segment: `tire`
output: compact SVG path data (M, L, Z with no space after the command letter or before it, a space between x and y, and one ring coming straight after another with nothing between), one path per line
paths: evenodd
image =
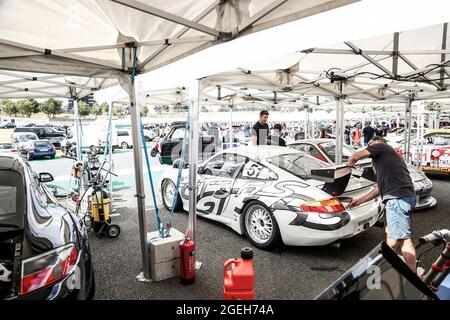
M31 153L27 153L27 159L28 161L32 161L33 160L33 156L31 155L29 154Z
M50 156L51 159L55 159L55 155L56 154Z
M112 225L108 225L107 230L107 235L111 238L115 238L119 236L121 230L119 226L114 224L110 224Z
M244 217L244 227L246 235L250 242L256 247L263 250L270 250L279 247L281 243L281 236L277 222L270 209L260 202L252 201L246 205L243 211Z
M92 269L91 285L89 291L86 296L86 300L93 300L95 295L95 288L96 290L95 283L95 274L93 268Z
M128 143L126 142L122 142L121 144L121 148L124 149L128 149L129 147Z
M164 179L161 186L161 191L163 203L164 207L168 210L171 210L172 207L173 195L171 196L172 200L171 202L168 195L166 197L166 191L169 186L174 190L175 188L175 183L168 179ZM178 192L177 197L175 204L174 212L177 212L182 210L182 202L180 194Z
M153 149L155 148L151 149L151 153L150 153L152 157L156 157L157 153L155 149Z

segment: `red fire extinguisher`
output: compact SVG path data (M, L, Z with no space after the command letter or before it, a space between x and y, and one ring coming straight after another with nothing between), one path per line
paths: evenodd
M180 282L185 285L195 283L195 266L196 262L195 255L195 245L194 241L190 239L189 234L189 228L186 232L185 239L179 243L180 257Z

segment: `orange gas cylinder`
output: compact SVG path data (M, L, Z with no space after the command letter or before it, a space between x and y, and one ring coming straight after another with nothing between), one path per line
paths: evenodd
M233 258L225 262L224 267L224 300L254 300L254 277L253 256L253 252L251 248L243 248L241 251L241 259Z

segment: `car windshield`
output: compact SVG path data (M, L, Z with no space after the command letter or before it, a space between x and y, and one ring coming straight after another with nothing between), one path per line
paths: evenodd
M13 147L13 145L9 143L0 143L0 149L12 149Z
M35 147L52 147L51 143L46 141L39 141L34 143Z
M333 162L335 162L336 149L336 145L335 142L327 142L325 143L319 143L318 146L328 157ZM343 160L346 161L356 150L351 147L347 145L343 145Z
M32 134L27 134L25 135L20 135L18 138L19 141L21 142L25 142L29 140L36 140L38 139L36 135Z
M275 156L266 159L268 162L302 179L311 179L311 169L317 169L327 167L330 165L306 154L300 153L293 153L291 154L287 154Z
M426 138L428 144L441 145L450 145L450 136L431 136Z

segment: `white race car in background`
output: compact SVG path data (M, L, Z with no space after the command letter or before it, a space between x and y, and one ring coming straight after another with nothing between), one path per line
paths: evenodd
M288 145L288 147L304 152L318 159L326 162L332 164L335 162L336 145L335 139L308 139L295 142ZM417 203L415 209L420 210L430 208L436 205L437 202L435 198L431 196L433 185L432 181L418 168L411 164L407 165L415 190L417 199L416 200ZM350 146L344 144L343 149L343 161L346 162L351 155L357 151L357 150Z
M225 150L213 156L199 166L197 215L220 222L230 227L240 234L245 234L254 246L263 249L270 249L279 245L281 241L286 245L299 246L310 246L325 245L341 239L348 238L367 230L383 216L384 210L378 198L351 209L347 207L352 199L368 193L374 188L374 182L353 176L351 169L344 166L335 168L304 153L289 148L272 146L244 146ZM164 171L161 181L161 192L163 204L167 209L171 208L174 195L176 198L175 210L188 209L188 169L183 169L179 192L175 195L175 187L178 169L173 168Z

